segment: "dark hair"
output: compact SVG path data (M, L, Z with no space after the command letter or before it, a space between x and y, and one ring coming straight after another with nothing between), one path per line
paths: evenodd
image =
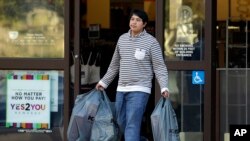
M143 23L147 23L148 21L148 16L146 12L142 10L138 9L133 9L130 14L130 18L129 16L130 19L133 15L135 15L141 18L143 22Z

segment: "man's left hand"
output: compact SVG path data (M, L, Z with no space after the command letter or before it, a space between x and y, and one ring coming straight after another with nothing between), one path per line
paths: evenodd
M169 96L169 92L167 91L165 91L161 94L164 98L168 98Z

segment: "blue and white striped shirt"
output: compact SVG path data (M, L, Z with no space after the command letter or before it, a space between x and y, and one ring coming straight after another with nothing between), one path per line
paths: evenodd
M158 41L151 35L144 30L138 36L134 37L131 36L130 31L120 36L110 64L108 69L106 73L99 83L105 88L110 84L119 72L119 77L117 91L125 92L134 91L138 91L145 92L150 94L151 92L153 75L155 74L156 78L160 84L161 92L168 90L168 73L167 68L163 59L162 51Z

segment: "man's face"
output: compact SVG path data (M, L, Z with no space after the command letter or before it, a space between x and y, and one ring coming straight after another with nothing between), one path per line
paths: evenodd
M146 25L147 24L142 22L144 21L139 17L136 15L132 15L132 17L130 19L130 23L129 24L131 31L133 35L136 35L143 31L143 29Z

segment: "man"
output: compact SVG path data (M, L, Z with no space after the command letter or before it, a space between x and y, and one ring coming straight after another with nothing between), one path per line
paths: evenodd
M161 95L166 98L170 97L169 96L168 83L168 75L167 68L164 62L161 48L157 40L153 36L146 32L145 27L148 21L148 17L146 13L141 10L136 9L131 12L130 16L130 20L129 24L130 30L119 37L115 51L108 69L104 77L100 80L96 86L96 89L101 90L106 89L113 80L119 72L119 77L116 98L115 106L117 122L121 130L124 135L125 141L140 141L140 132L141 124L143 116L148 100L149 96L151 92L153 75L155 75L160 85L161 89Z

